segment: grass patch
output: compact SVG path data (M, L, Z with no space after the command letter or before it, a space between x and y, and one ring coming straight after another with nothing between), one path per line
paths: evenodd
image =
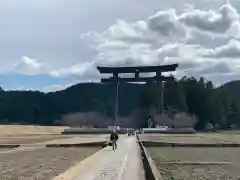
M176 148L160 147L149 147L148 150L158 169L161 173L164 179L169 180L192 180L199 179L210 180L214 179L225 180L232 180L239 179L240 175L239 169L240 169L240 148L190 148L180 147Z

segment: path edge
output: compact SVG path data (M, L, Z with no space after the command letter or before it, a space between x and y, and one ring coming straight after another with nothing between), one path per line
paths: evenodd
M85 164L89 163L94 160L94 159L98 157L99 154L103 151L104 151L107 146L103 148L91 155L87 157L80 162L77 163L65 171L53 178L51 179L54 180L73 180L77 175L79 171L77 170L84 164Z
M142 162L144 167L146 179L151 180L163 180L163 178L159 171L158 170L155 163L149 154L141 141L140 141L138 136L137 135L138 144L139 144L142 157Z

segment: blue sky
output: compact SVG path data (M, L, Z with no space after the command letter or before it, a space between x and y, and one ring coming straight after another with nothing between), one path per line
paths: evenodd
M179 63L180 67L175 74L178 78L185 75L198 77L203 76L218 85L231 80L240 79L240 26L240 0L229 1L223 0L170 0L166 1L152 0L123 0L119 1L105 0L98 1L94 0L77 0L73 1L65 0L1 0L0 5L0 86L7 90L30 89L45 91L53 91L63 89L75 83L93 80L99 82L100 76L96 69L96 65L109 65L114 66L153 65Z
M46 87L61 84L59 85L63 84L62 85L70 83L70 80L67 78L62 78L54 77L47 75L27 75L21 74L8 73L4 74L1 74L0 76L0 80L2 87L4 87L5 90L15 90L13 89L20 90L31 90L38 89L42 87Z

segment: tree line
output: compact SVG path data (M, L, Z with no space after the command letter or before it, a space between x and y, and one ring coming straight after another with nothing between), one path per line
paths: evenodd
M63 117L74 117L66 115L77 113L81 113L81 119L84 119L84 113L94 112L105 118L101 118L93 123L106 124L114 119L116 87L112 84L85 83L81 83L61 91L46 93L35 91L8 91L0 90L0 123L5 124L28 124L51 125L61 122ZM184 77L179 80L175 79L164 83L164 106L166 111L173 110L179 112L184 112L196 116L198 120L195 128L202 129L207 125L211 124L224 128L239 126L240 111L239 98L238 93L231 93L237 89L239 82L234 82L234 86L227 84L217 88L211 82L204 79L205 78L196 79L192 77ZM132 121L130 125L145 126L147 115L150 109L157 107L159 96L160 96L159 89L155 83L147 83L145 84L120 84L119 89L119 117L127 121L133 116L139 116L143 117L141 113L145 112L145 118Z
M198 79L191 77L184 77L179 80L174 80L165 82L164 93L164 105L166 113L169 109L173 109L179 113L184 112L195 116L198 120L194 128L203 129L209 125L224 129L240 125L240 107L238 99L239 99L238 95L231 93L233 88L227 88L229 83L217 88L213 85L211 81L208 81L203 78ZM144 93L145 97L143 99L142 105L146 105L145 108L150 108L156 106L158 99L159 94L157 89L156 84L149 84L146 88L146 93ZM238 84L240 82L233 82Z

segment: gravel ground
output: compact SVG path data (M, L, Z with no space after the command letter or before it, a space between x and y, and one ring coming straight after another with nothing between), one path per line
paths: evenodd
M209 143L222 143L226 144L231 143L240 143L240 134L228 133L199 133L197 134L188 134L184 135L168 134L140 134L139 136L141 141L155 141L160 142L179 143L202 143L200 144Z
M215 135L213 139L211 136L207 137L209 136L204 137L202 134L202 136L194 135L181 135L177 136L175 135L171 135L153 134L141 134L143 135L139 135L140 139L140 140L145 141L165 142L172 143L198 143L202 144L213 143L232 143L232 141L229 141L229 137L227 141L226 137L225 139L217 138L216 139Z
M207 138L216 140L220 140L222 141L236 143L240 143L240 136L239 134L229 133L214 133L216 134L211 134L209 135L203 134L199 136L206 138L205 139Z
M101 148L96 147L92 148L47 148L31 151L29 152L23 151L15 153L6 153L0 154L0 180L49 180L68 169L72 166L101 149Z
M240 148L180 148L169 148L151 147L153 148L148 148L148 150L156 164L164 179L169 180L173 179L180 180L195 180L199 179L208 180L212 180L216 179L223 180L235 180L240 179L240 171L239 173L240 165Z
M8 151L14 148L0 148L0 152Z
M219 165L210 165L212 166L206 165L194 165L189 166L185 165L161 165L160 170L164 179L165 180L213 180L238 180L240 179L236 176L232 176L230 172L225 170L230 167L229 166Z
M72 136L55 135L33 135L29 136L25 136L19 137L20 136L14 137L0 137L0 144L26 144L37 143L41 142L54 140L57 139L66 139L72 137Z

